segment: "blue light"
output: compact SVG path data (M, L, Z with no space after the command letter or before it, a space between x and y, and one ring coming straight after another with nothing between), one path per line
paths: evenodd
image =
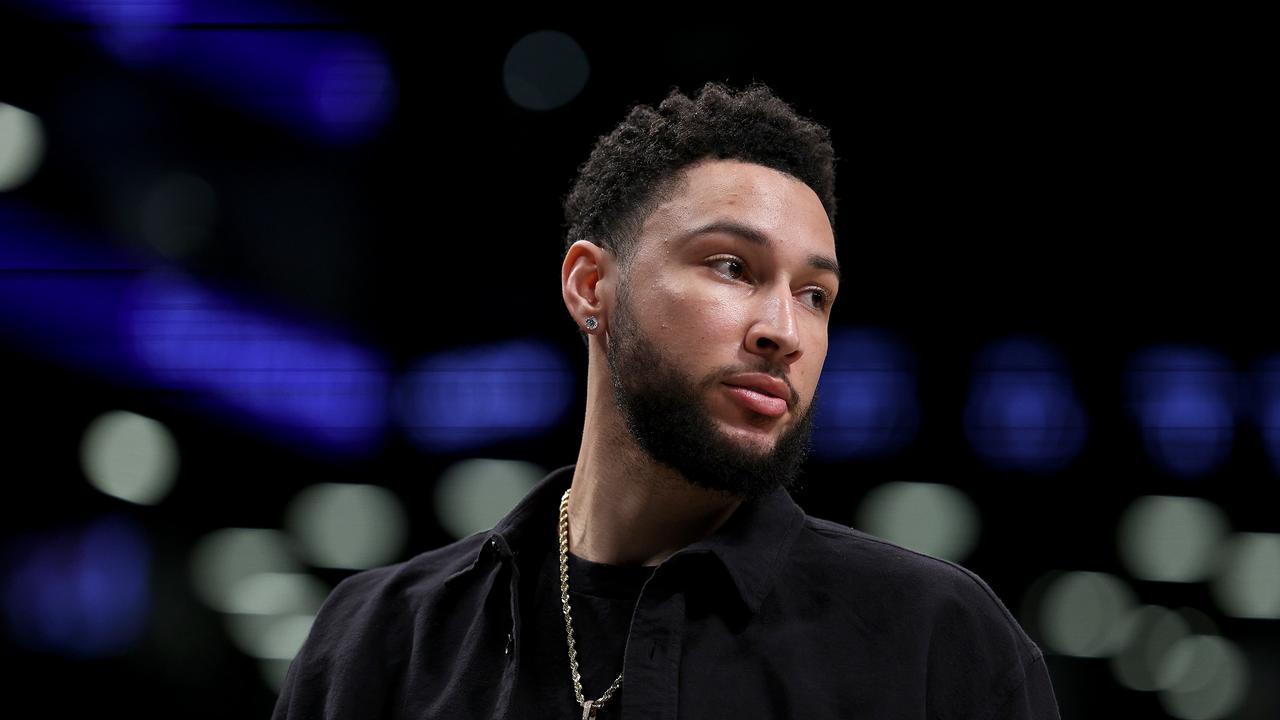
M506 439L538 435L557 425L561 421L575 396L575 381L561 352L537 340L511 340L492 345L440 352L423 360L402 378L397 400L400 417L410 437L425 448L433 451L466 449Z
M274 427L306 436L328 449L368 451L380 437L386 423L388 382L382 364L371 352L321 332L253 310L174 274L144 278L135 286L126 311L127 330L136 362L158 386L189 393L189 399L217 412L221 407L246 412Z
M873 457L890 455L905 447L915 436L919 422L919 410L915 374L915 361L910 352L884 333L867 329L841 328L830 334L827 356L817 392L813 439L814 457L832 460L854 457Z
M1141 426L1144 445L1150 457L1156 464L1177 475L1188 477L1204 475L1220 465L1229 455L1233 439L1237 381L1230 363L1214 352L1198 348L1174 347L1157 347L1138 353L1131 361L1127 379L1127 392L1129 407Z
M0 201L0 336L12 336L20 347L110 382L133 388L155 388L171 392L166 395L241 425L247 417L268 432L320 451L346 454L370 451L382 437L388 420L388 382L384 365L372 352L297 321L248 307L154 263L97 247L45 217Z
M125 518L107 517L96 520L83 529L11 540L9 552L15 559L3 582L4 619L10 638L27 650L85 658L117 655L132 649L144 632L149 614L150 546L141 529Z
M1266 451L1277 471L1280 471L1280 357L1273 357L1260 362L1251 374L1252 386L1250 396L1253 401L1251 408L1254 420L1258 427Z
M92 24L103 47L120 60L134 66L171 74L235 106L319 140L349 141L367 139L383 125L394 108L398 94L388 59L379 47L363 36L349 31L311 27L297 30L288 23L334 23L342 19L331 12L282 2L250 2L243 0L124 0L95 2L57 0L51 3L32 3L34 12Z
M0 334L16 338L22 347L113 381L125 381L132 370L120 339L118 318L130 285L152 264L134 254L105 249L104 244L82 236L49 217L0 200Z
M1039 472L1052 472L1066 467L1081 451L1087 432L1087 417L1077 397L1064 360L1043 342L1029 338L1010 338L991 345L977 355L964 416L965 433L974 453L995 468Z

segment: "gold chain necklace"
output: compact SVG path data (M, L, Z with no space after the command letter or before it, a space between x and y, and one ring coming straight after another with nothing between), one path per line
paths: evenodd
M583 720L595 717L598 710L613 694L621 684L623 677L622 672L598 700L584 700L576 656L575 643L571 621L568 586L568 505L570 490L566 489L562 497L559 519L559 548L561 595L562 605L566 623L571 671L576 701L583 707Z

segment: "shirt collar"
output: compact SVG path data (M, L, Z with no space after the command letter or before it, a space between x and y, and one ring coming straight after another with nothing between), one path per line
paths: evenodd
M805 514L785 488L779 487L753 502L743 502L728 520L710 536L692 543L671 556L665 562L682 555L712 557L723 566L737 597L754 615L773 586L805 519ZM543 520L558 517L560 499L572 481L575 465L571 464L556 469L543 478L494 528L483 535L484 540L471 564L446 578L446 584L475 568L488 555L505 559L535 541L554 542L553 526ZM547 533L544 539L530 533Z

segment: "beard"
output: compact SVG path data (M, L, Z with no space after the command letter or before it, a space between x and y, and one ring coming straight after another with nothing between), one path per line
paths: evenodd
M610 342L606 353L615 400L633 440L656 462L673 469L691 485L746 501L757 499L780 486L789 490L797 486L802 466L810 451L816 396L790 426L785 428L771 449L761 450L749 441L732 437L718 426L707 405L706 395L722 383L722 379L738 372L761 372L778 377L766 366L734 369L710 374L699 383L685 376L643 332L630 312L625 283L620 286L617 305L610 319Z

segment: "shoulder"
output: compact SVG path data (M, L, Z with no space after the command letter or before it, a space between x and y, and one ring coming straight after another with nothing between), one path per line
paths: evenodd
M332 589L317 612L307 636L291 662L278 698L274 718L353 716L381 706L400 668L411 653L421 614L430 612L450 575L473 564L485 539L482 532L421 554L399 563L365 570L347 576Z
M1004 653L1033 658L1041 651L1026 634L1004 602L983 578L974 572L952 561L919 552L834 522L806 515L795 555L797 562L820 565L814 571L839 576L835 585L846 589L861 605L883 608L885 612L908 613L928 622L943 639L962 640L955 635L967 630L1003 647Z
M450 576L469 567L477 557L484 543L485 533L481 532L428 551L423 552L399 563L359 571L343 579L330 593L321 609L321 614L338 615L353 615L372 609L401 610L411 614L429 604L442 589Z
M312 652L383 651L391 648L372 645L403 641L410 637L407 626L429 609L443 591L447 577L470 566L477 556L484 541L485 533L477 533L444 546L427 551L399 563L362 570L344 578L331 590L318 611L307 642ZM406 632L393 632L398 626L405 626Z
M1033 642L994 590L976 573L954 562L915 551L839 524L807 516L792 562L826 578L823 585L835 589L865 626L879 629L883 643L909 655L925 677L925 693L934 708L971 709L974 715L1016 698L1019 687L1039 692L1046 718L1053 702L1041 649ZM956 716L969 716L965 710ZM1041 716L1035 713L1017 717Z

